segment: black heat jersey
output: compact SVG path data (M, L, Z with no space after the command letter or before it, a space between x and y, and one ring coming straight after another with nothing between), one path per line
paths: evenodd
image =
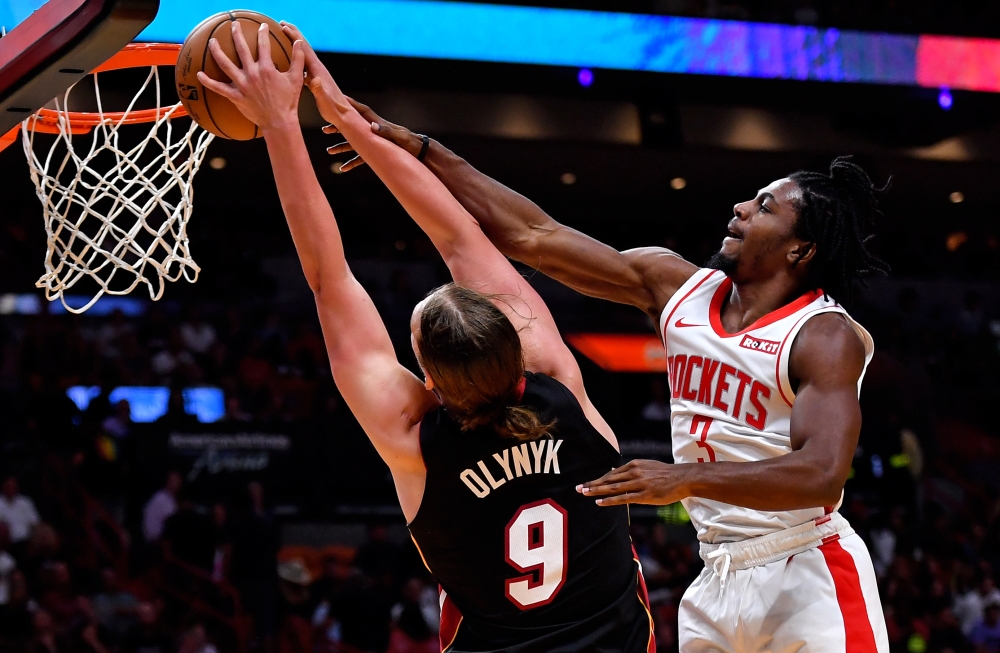
M464 433L443 408L427 414L421 423L420 442L428 476L421 505L409 528L426 564L443 588L442 602L441 645L448 653L502 651L515 653L588 651L631 653L654 651L645 591L629 537L627 507L602 507L574 490L578 484L595 479L621 463L620 455L587 420L578 401L563 384L545 375L528 373L522 404L534 408L544 421L556 420L551 436L529 443L500 437L490 427Z

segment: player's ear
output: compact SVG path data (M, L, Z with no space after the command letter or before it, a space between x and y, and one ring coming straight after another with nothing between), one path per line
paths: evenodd
M433 391L434 389L434 384L432 379L428 376L425 381L425 388L429 391Z
M817 249L815 243L810 242L801 241L790 249L787 256L789 262L794 268L798 265L808 263L815 255Z

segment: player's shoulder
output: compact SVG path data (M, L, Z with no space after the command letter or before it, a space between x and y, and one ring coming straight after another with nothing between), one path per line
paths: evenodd
M630 266L642 279L643 284L650 293L654 305L646 309L652 314L658 314L677 291L701 269L671 250L663 247L643 247L624 251L623 255Z
M841 311L826 311L809 318L798 332L792 345L790 356L790 366L795 372L794 376L801 378L818 373L831 374L839 371L850 374L856 369L863 369L866 356L865 344L847 314Z

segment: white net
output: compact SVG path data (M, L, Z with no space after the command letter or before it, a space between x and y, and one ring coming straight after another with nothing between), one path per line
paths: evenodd
M145 283L152 301L162 297L166 281L196 281L200 270L191 257L188 234L193 198L192 181L214 136L191 122L185 130L171 121L180 104L159 109L150 124L129 124L128 117L141 97L155 91L156 108L161 107L159 71L152 65L145 81L124 112L108 118L103 107L97 73L92 76L97 109L93 116L97 124L87 133L75 133L68 107L71 88L55 101L57 129L40 129L41 121L37 114L24 121L22 141L38 196L43 206L47 245L44 274L36 284L51 302L58 297L69 312L86 312L103 294L124 295ZM73 293L82 293L90 300L83 306L67 304L67 294L84 281ZM58 131L52 135L37 133Z

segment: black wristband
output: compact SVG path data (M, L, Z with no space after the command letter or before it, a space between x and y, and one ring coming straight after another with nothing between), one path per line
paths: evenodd
M424 135L420 135L422 141L422 145L420 150L416 157L418 161L423 161L427 153L429 148L429 144L430 140L428 136Z

